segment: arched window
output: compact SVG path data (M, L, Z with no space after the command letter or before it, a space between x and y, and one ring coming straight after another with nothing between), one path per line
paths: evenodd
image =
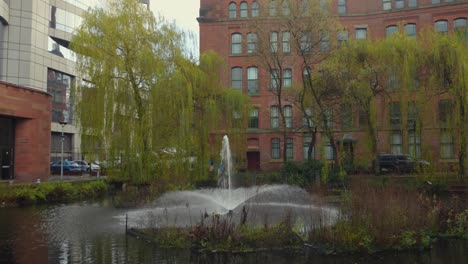
M236 18L237 14L237 8L236 3L232 2L229 5L229 18Z
M282 3L282 15L285 16L289 16L290 14L290 10L289 1L287 0L283 0Z
M346 0L338 0L338 14L343 15L341 14L346 14L347 10L346 9Z
M386 37L388 37L396 33L397 31L398 33L398 27L395 25L389 25L391 26L387 26L386 29Z
M238 55L242 53L242 35L239 33L233 33L231 36L231 54L236 55Z
M404 29L407 35L407 36L412 37L416 37L417 34L416 25L417 24L412 23L404 25Z
M454 20L454 24L453 25L455 33L462 39L464 39L466 42L468 39L467 20L467 18L458 18Z
M259 15L259 6L257 1L253 1L251 8L251 16L254 17L258 17Z
M444 34L447 34L448 32L448 21L446 20L439 20L434 23L435 28L436 32Z
M270 16L276 16L277 12L276 8L277 8L276 4L276 0L270 0L269 13Z
M248 6L247 2L241 2L240 7L240 16L241 18L245 18L248 17Z

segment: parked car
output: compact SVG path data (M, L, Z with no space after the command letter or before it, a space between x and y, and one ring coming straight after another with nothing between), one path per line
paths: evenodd
M76 160L72 162L76 162L79 166L80 164L81 171L85 172L89 170L89 166L88 162L87 162L83 160Z
M63 171L72 172L81 172L81 167L78 163L71 161L64 161L63 166ZM54 171L56 172L61 170L61 161L60 161L53 163L50 167L50 169L53 173Z
M404 173L413 172L428 166L431 164L427 161L418 159L415 159L408 155L398 154L379 154L378 160L379 162L380 172L392 171L399 174Z
M88 168L88 170L86 171L91 172L95 172L100 170L101 169L100 165L98 161L93 161L95 162L90 162Z

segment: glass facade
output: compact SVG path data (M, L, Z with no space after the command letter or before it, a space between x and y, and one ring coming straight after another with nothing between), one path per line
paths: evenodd
M70 33L72 33L74 29L75 29L80 26L83 20L82 17L68 11L58 8L55 6L51 6L50 13L51 14L50 21L50 27L55 29L64 31Z
M73 119L72 96L71 92L73 85L74 81L74 77L52 69L48 69L47 87L47 91L52 95L52 122L63 122L71 124Z
M74 62L76 62L76 53L72 51L64 46L55 41L50 37L48 37L48 51L53 54L63 58L65 58Z

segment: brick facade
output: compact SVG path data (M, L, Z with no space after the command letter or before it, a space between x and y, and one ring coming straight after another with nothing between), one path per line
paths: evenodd
M254 66L258 67L258 76L259 94L251 97L252 104L259 109L259 129L249 129L247 137L247 152L260 152L260 169L264 171L277 169L281 164L282 159L271 159L273 137L282 139L282 133L277 129L272 129L270 123L270 107L276 104L275 98L269 90L269 72L259 67L256 57L247 54L246 34L252 31L249 22L256 19L251 16L251 9L253 1L264 5L270 1L258 0L200 0L200 15L198 19L200 28L200 53L211 50L218 53L226 61L226 67L220 71L226 86L231 86L231 68L236 67L242 68L242 82L243 92L247 94L247 68ZM386 26L395 25L400 27L406 24L415 24L417 33L427 28L433 29L435 21L442 20L447 20L449 31L453 31L455 19L468 17L468 0L455 0L451 2L442 0L440 4L432 4L432 0L402 1L391 0L391 9L384 10L382 0L346 0L346 13L338 15L339 22L348 32L350 38L354 38L356 28L367 28L367 38L385 38ZM439 102L444 97L435 97L426 106L434 110L423 122L421 134L421 149L425 154L423 158L430 158L432 162L443 164L450 164L456 162L456 148L453 159L442 159L440 153L441 138L438 112ZM389 127L389 102L396 99L390 99L378 98L377 128L378 132L378 152L391 152L390 140L392 131ZM353 116L353 124L351 129L347 130L336 128L336 139L341 142L347 137L351 137L354 144L354 154L356 158L369 156L364 147L365 132L359 128L359 121L357 116ZM289 133L288 137L293 138L293 156L295 161L304 161L303 150L304 129ZM242 37L242 53L237 55L231 55L231 37L232 33L240 33ZM293 82L300 82L302 74L302 65L295 61L293 55L289 66L292 70ZM409 130L401 128L403 153L409 153ZM302 114L296 108L293 112L293 123L299 126L302 121ZM248 4L248 16L240 19L240 5L244 2ZM236 18L229 18L229 3L236 3ZM332 0L331 9L336 15L338 0ZM364 158L361 162L364 167L370 166L370 158ZM322 140L319 132L316 141L318 146ZM318 148L316 157L320 159L321 154ZM397 3L403 3L403 8L397 8ZM417 4L413 7L409 7L409 2ZM339 118L339 113L334 114L334 119ZM265 11L265 7L261 7L260 11ZM278 37L279 46L282 42ZM280 145L282 154L283 144Z
M18 181L33 181L38 179L45 180L50 176L50 168L49 164L50 160L51 106L51 96L47 93L6 83L0 83L0 116L4 118L13 119L14 129L14 162L13 166L14 172L13 180Z

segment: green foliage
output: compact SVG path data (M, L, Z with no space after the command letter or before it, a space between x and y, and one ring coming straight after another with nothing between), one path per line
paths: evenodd
M448 229L447 230L447 234L452 236L461 237L467 239L468 239L468 210L464 210L464 211L457 213L453 211L449 211L449 216L447 220Z
M108 187L106 181L90 181L92 182L78 183L73 184L68 182L46 182L38 184L19 187L13 191L16 202L21 205L62 202L67 202L79 199L92 199L101 196L106 193Z
M229 90L222 86L219 73L223 66L222 59L212 52L201 54L198 63L184 49L190 38L173 24L167 22L162 18L155 18L151 12L140 5L138 0L113 0L106 9L92 9L84 15L84 21L73 37L71 44L72 49L77 52L80 74L90 83L79 85L75 92L77 118L83 131L82 149L94 158L107 159L108 174L109 180L142 183L158 181L178 184L206 179L208 159L219 150L210 147L209 133L218 128L231 116L233 111L243 113L248 105L248 98L239 92ZM240 130L232 133L229 126L225 126L229 134L239 134ZM240 138L233 137L234 142Z
M314 183L316 175L319 175L323 167L322 161L317 160L309 160L305 162L300 164L292 162L286 162L282 168L282 174L286 176L287 183L291 185L296 185L301 187L305 187L310 185Z

